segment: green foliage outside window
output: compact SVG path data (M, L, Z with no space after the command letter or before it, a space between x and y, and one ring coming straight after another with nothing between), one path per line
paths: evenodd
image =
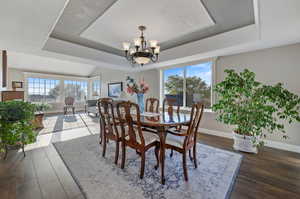
M200 77L194 76L190 77L186 77L185 79L186 83L186 91L187 105L197 102L198 100L195 100L195 96L199 96L199 101L200 101L205 104L205 107L210 107L211 101L211 87L204 82ZM169 95L178 95L183 94L184 78L184 77L177 75L170 75L165 83L165 88Z

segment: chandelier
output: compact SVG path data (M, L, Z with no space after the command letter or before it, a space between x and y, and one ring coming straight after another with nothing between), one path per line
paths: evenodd
M149 63L151 61L154 63L158 61L158 56L160 52L160 46L156 45L158 44L157 40L150 40L149 42L149 46L146 45L148 45L146 39L145 41L144 32L146 29L146 27L141 25L137 28L141 31L141 36L138 38L134 39L133 47L131 48L129 47L132 45L128 42L124 42L123 44L123 48L125 52L125 56L128 61L130 61L132 65L133 65L137 63L141 65L142 66L145 64Z

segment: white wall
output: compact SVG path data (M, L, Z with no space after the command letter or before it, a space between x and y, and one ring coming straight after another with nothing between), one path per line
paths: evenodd
M12 81L19 81L23 82L23 89L19 88L16 90L22 90L20 91L24 90L24 85L25 87L24 83L25 83L24 75L23 71L15 69L8 69L8 85L7 90L12 90Z

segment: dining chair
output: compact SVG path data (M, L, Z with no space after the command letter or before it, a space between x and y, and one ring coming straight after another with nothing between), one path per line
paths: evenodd
M166 149L169 149L174 150L180 153L182 153L183 163L184 177L187 182L188 180L188 176L186 158L186 154L188 150L190 159L194 162L195 169L196 167L197 169L196 147L197 149L197 134L200 122L203 114L204 106L203 104L199 103L192 105L192 108L190 116L190 122L188 126L187 130L183 130L180 132L168 131L168 133L166 139L166 146L165 144ZM191 153L191 149L193 149L193 158L191 154Z
M114 105L112 101L107 99L101 99L98 104L99 108L100 118L100 126L102 135L103 147L102 156L105 157L106 149L108 140L112 140L114 141L116 145L115 156L115 164L119 163L118 162L119 150L119 146L122 138L121 137L121 132L120 125L117 121L115 116Z
M173 98L165 98L163 101L163 107L162 105L163 112L167 111L169 115L173 115L174 111L174 107L176 109L176 113L179 114L180 112L180 106L177 99Z
M146 100L146 104L145 111L148 112L153 112L158 113L159 111L159 99L155 98L147 98Z
M64 111L64 115L66 115L69 108L71 108L74 115L75 113L75 108L74 104L75 100L73 97L66 97L65 100Z
M141 161L140 178L142 179L144 175L145 163L145 154L150 148L155 147L155 154L157 162L156 169L159 163L158 157L159 149L159 138L156 134L145 131L142 130L140 116L140 111L138 105L134 103L127 101L129 102L122 102L117 104L117 110L118 118L121 124L122 133L122 156L121 167L123 170L125 166L126 152L126 148L129 147L136 150L141 157ZM128 136L125 134L128 133Z
M103 101L113 102L113 99L111 98L100 98L97 100L97 104L98 110L97 110L99 117L100 130L99 139L99 143L102 144L102 137L103 133L102 133L104 129L103 124L102 118L100 114L100 110L104 108L102 106L101 108L100 102Z

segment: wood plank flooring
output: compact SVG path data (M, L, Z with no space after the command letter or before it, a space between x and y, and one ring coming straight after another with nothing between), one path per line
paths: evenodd
M37 147L29 147L26 158L23 158L22 153L10 153L6 161L0 160L0 199L40 199L80 199L85 197L80 190L57 153L51 142L75 137L82 132L83 137L89 134L86 128L59 132L54 137L48 138L52 135L45 135L39 139L39 143L36 144ZM249 199L256 198L271 199L275 198L294 199L300 198L300 154L265 147L256 155L243 153L244 157L231 197L233 199ZM199 137L199 142L223 149L232 150L232 140L219 137L201 134Z

